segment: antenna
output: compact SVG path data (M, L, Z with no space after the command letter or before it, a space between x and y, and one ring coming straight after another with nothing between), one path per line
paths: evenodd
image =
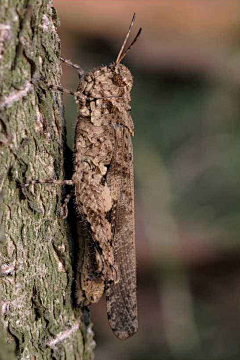
M116 64L119 64L129 51L133 45L137 40L142 30L142 28L140 28L136 36L132 42L126 50L127 51L123 52L128 39L136 17L136 13L134 13L133 17L130 24L129 29L127 33L121 48L119 52L116 60Z

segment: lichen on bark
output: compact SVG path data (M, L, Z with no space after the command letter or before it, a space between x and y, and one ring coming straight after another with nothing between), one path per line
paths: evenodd
M51 0L2 0L0 4L0 190L3 194L1 224L2 241L0 251L1 276L0 280L2 336L12 349L8 350L19 359L93 359L94 340L90 325L86 326L81 321L81 310L74 311L72 300L72 287L74 279L72 268L71 247L74 239L68 221L60 219L62 192L62 187L38 186L22 189L20 184L32 179L64 178L65 127L63 115L62 95L48 88L43 78L52 84L60 84L61 66L59 59L60 51L60 42L57 32L59 21ZM0 359L4 359L3 349L0 349Z

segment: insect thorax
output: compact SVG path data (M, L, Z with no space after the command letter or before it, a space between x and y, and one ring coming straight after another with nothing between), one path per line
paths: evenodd
M96 126L112 123L113 124L120 124L126 126L133 136L134 126L130 113L131 107L130 103L131 99L130 93L133 85L133 78L127 67L121 64L111 64L111 65L98 68L87 73L78 88L79 98L78 100L80 116L87 118Z

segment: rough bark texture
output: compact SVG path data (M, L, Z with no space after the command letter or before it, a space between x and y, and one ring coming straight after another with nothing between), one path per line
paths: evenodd
M61 95L48 89L41 76L47 79L48 83L60 84L61 66L59 59L60 43L57 33L58 19L51 0L1 0L0 5L0 178L0 190L3 194L1 231L2 237L0 253L1 274L0 283L1 307L1 340L7 342L6 346L0 343L0 359L45 359L93 359L94 342L90 325L82 324L80 311L74 311L72 298L73 273L72 268L71 245L73 240L68 222L60 219L62 192L62 187L43 186L38 185L23 189L18 185L32 179L64 178L64 130Z

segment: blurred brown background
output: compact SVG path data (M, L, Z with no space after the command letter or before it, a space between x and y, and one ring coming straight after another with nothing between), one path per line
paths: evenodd
M113 336L107 322L104 300L92 307L92 317L97 344L96 359L117 360L155 360L159 359L234 360L240 359L240 243L239 239L240 219L240 1L203 1L71 1L55 0L54 3L61 21L59 32L62 42L62 56L80 64L85 70L113 62L120 48L134 11L137 15L131 39L140 26L144 28L142 34L123 62L132 70L135 80L132 96L132 113L136 128L134 141L136 210L136 236L138 271L139 333L126 342L121 342ZM69 145L72 146L76 113L76 106L73 99L65 97ZM75 71L63 65L62 85L68 88L76 89L78 77Z

